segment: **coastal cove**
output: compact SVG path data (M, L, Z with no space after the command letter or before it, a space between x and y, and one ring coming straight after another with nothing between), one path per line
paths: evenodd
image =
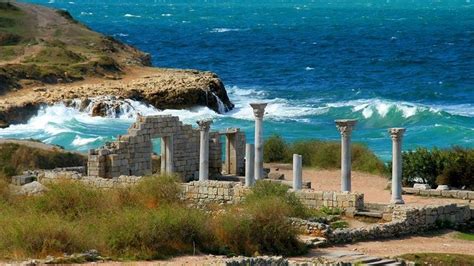
M454 145L474 147L474 79L472 72L474 65L474 5L461 1L435 3L431 0L429 7L421 5L404 6L404 1L366 6L360 1L333 6L323 2L298 1L290 3L255 4L247 1L219 3L176 1L137 1L132 4L124 1L58 1L36 0L31 2L53 7L66 9L78 20L94 30L114 37L152 55L153 66L207 70L217 73L226 86L229 98L236 107L230 112L219 114L206 107L180 110L161 110L130 100L131 109L125 111L117 118L90 117L88 113L60 104L41 108L37 115L24 124L14 125L0 131L0 138L33 138L71 150L86 151L91 148L96 148L124 133L135 119L136 110L145 115L168 114L177 115L185 123L195 125L196 120L212 117L215 121L212 126L214 130L237 127L245 131L248 142L253 142L253 115L249 102L261 101L269 103L265 117L265 137L278 133L288 141L307 139L339 140L339 134L333 122L337 118L354 118L360 120L353 134L353 141L365 143L380 157L386 161L390 159L390 138L387 132L388 127L407 127L404 149L420 147L448 147Z

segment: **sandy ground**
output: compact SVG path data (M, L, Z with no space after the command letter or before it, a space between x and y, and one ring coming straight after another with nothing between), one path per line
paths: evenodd
M457 232L453 231L448 231L434 235L418 236L408 237L400 239L383 240L379 241L361 242L357 243L331 247L327 248L314 249L305 257L320 256L326 253L343 250L346 251L357 251L372 256L378 256L382 257L391 256L395 256L410 253L452 253L474 255L474 241L458 239L456 237Z
M385 189L389 180L386 178L376 175L352 171L352 191L359 192L364 194L364 201L370 203L389 203L391 197L390 190ZM313 189L325 191L340 191L340 170L318 170L309 168L305 168L303 171L303 177L304 181L310 181ZM408 195L403 196L406 204L419 205L446 203L466 203L467 200L428 197L424 197ZM271 168L271 172L275 172L277 168L279 172L284 174L286 180L292 180L292 169L290 164L268 164L264 166Z

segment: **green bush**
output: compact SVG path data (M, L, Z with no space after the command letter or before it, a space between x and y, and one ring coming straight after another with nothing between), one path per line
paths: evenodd
M308 140L299 141L290 144L284 141L280 136L274 135L266 140L264 144L264 158L265 162L278 162L291 163L293 154L298 154L302 155L304 166L325 169L336 169L340 167L341 157L341 147L339 142L328 141ZM371 173L386 174L388 171L384 163L371 151L364 145L356 143L352 147L352 165L353 169Z
M289 187L286 185L269 181L261 180L256 182L255 186L251 188L251 192L246 196L245 201L246 204L257 204L262 201L271 198L275 198L281 202L282 206L285 205L288 207L289 215L293 217L308 218L312 216L316 216L315 212L307 207L298 199L294 193L289 193L288 191Z
M32 202L31 205L41 213L47 212L56 214L69 219L76 219L80 218L91 213L99 213L108 207L104 192L77 182L67 181L63 181L63 182L48 184L48 192L36 197Z
M283 139L283 138L277 135L273 135L265 141L264 146L264 161L269 162L280 162L284 160L288 157L287 152L287 145Z
M403 163L403 171L402 176L404 185L411 185L419 179L424 182L432 186L443 184L447 184L453 187L461 187L465 186L470 189L474 189L474 149L455 147L448 149L439 149L435 148L431 150L423 148L419 148L413 151L404 152L402 155Z
M221 215L216 217L213 226L218 246L228 254L243 254L249 256L260 254L276 254L288 256L302 254L305 250L304 245L297 240L297 232L291 225L287 217L291 214L290 206L281 202L281 199L277 197L266 197L258 201L247 202L241 206L237 206L233 208Z
M112 254L119 254L126 258L139 259L161 259L173 255L187 253L192 253L194 248L200 248L204 246L209 237L207 218L204 213L195 209L185 208L181 206L167 205L156 209L150 210L130 209L114 214L106 223L106 232L105 237L107 246L110 250Z

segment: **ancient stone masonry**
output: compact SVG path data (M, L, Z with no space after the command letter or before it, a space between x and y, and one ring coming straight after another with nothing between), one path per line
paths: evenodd
M224 132L219 133L226 137L225 147L226 155L225 153L226 160L224 164L224 173L232 175L243 176L245 173L245 148L246 140L244 132L242 132L237 128L229 128Z
M244 198L246 194L250 192L250 188L243 186L240 182L220 181L211 181L183 183L183 199L195 205L203 205L212 203L223 204L233 204L241 202ZM309 189L303 189L297 191L289 190L295 193L296 196L301 199L302 203L310 208L331 207L336 207L351 212L362 209L364 204L363 194L356 193L328 192L316 191Z
M474 191L462 190L444 190L428 189L424 189L412 188L404 187L402 191L406 194L410 194L423 196L436 197L453 198L470 200L474 200Z
M392 221L387 223L380 223L360 228L353 228L337 229L328 233L326 236L330 243L344 243L395 237L405 235L414 234L444 226L457 226L468 222L473 217L469 205L445 204L447 205L429 205L421 207L412 207L401 205L394 206L392 217Z
M110 178L125 175L141 176L151 174L152 172L152 164L151 157L153 150L152 140L161 138L161 173L176 173L185 181L196 180L199 170L199 146L200 136L199 129L195 129L190 125L185 125L179 121L178 117L163 115L156 116L138 117L136 122L129 128L128 134L118 137L117 141L111 143L107 143L104 147L90 151L88 163L88 175L97 177ZM221 147L218 132L209 132L209 176L214 177L220 175L222 170ZM243 164L243 157L241 159L238 164Z

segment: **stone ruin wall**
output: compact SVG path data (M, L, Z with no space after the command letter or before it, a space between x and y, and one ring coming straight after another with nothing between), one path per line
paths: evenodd
M177 117L166 115L138 117L136 122L130 127L127 134L119 137L117 141L109 143L98 149L90 150L88 158L88 175L96 177L111 178L124 175L131 176L140 176L152 174L152 161L151 156L153 152L153 146L152 139L162 138L162 144L169 145L169 149L162 147L171 153L171 166L166 166L171 168L170 172L178 174L185 181L196 180L199 170L199 148L200 134L199 129L195 129L190 125L184 125ZM209 153L209 174L211 178L216 178L221 175L222 169L222 149L219 132L210 132ZM240 150L245 150L245 134L241 132L236 136L240 141L238 145ZM240 155L238 164L243 166L243 155Z
M208 204L234 204L242 201L250 190L248 187L244 187L240 182L222 181L194 181L196 182L184 183L182 184L183 190L183 199L194 205L201 206ZM335 207L343 209L347 211L353 211L363 209L364 203L364 199L363 194L357 193L335 192L325 192L308 189L298 191L294 191L296 196L301 199L302 203L310 208L331 207Z

